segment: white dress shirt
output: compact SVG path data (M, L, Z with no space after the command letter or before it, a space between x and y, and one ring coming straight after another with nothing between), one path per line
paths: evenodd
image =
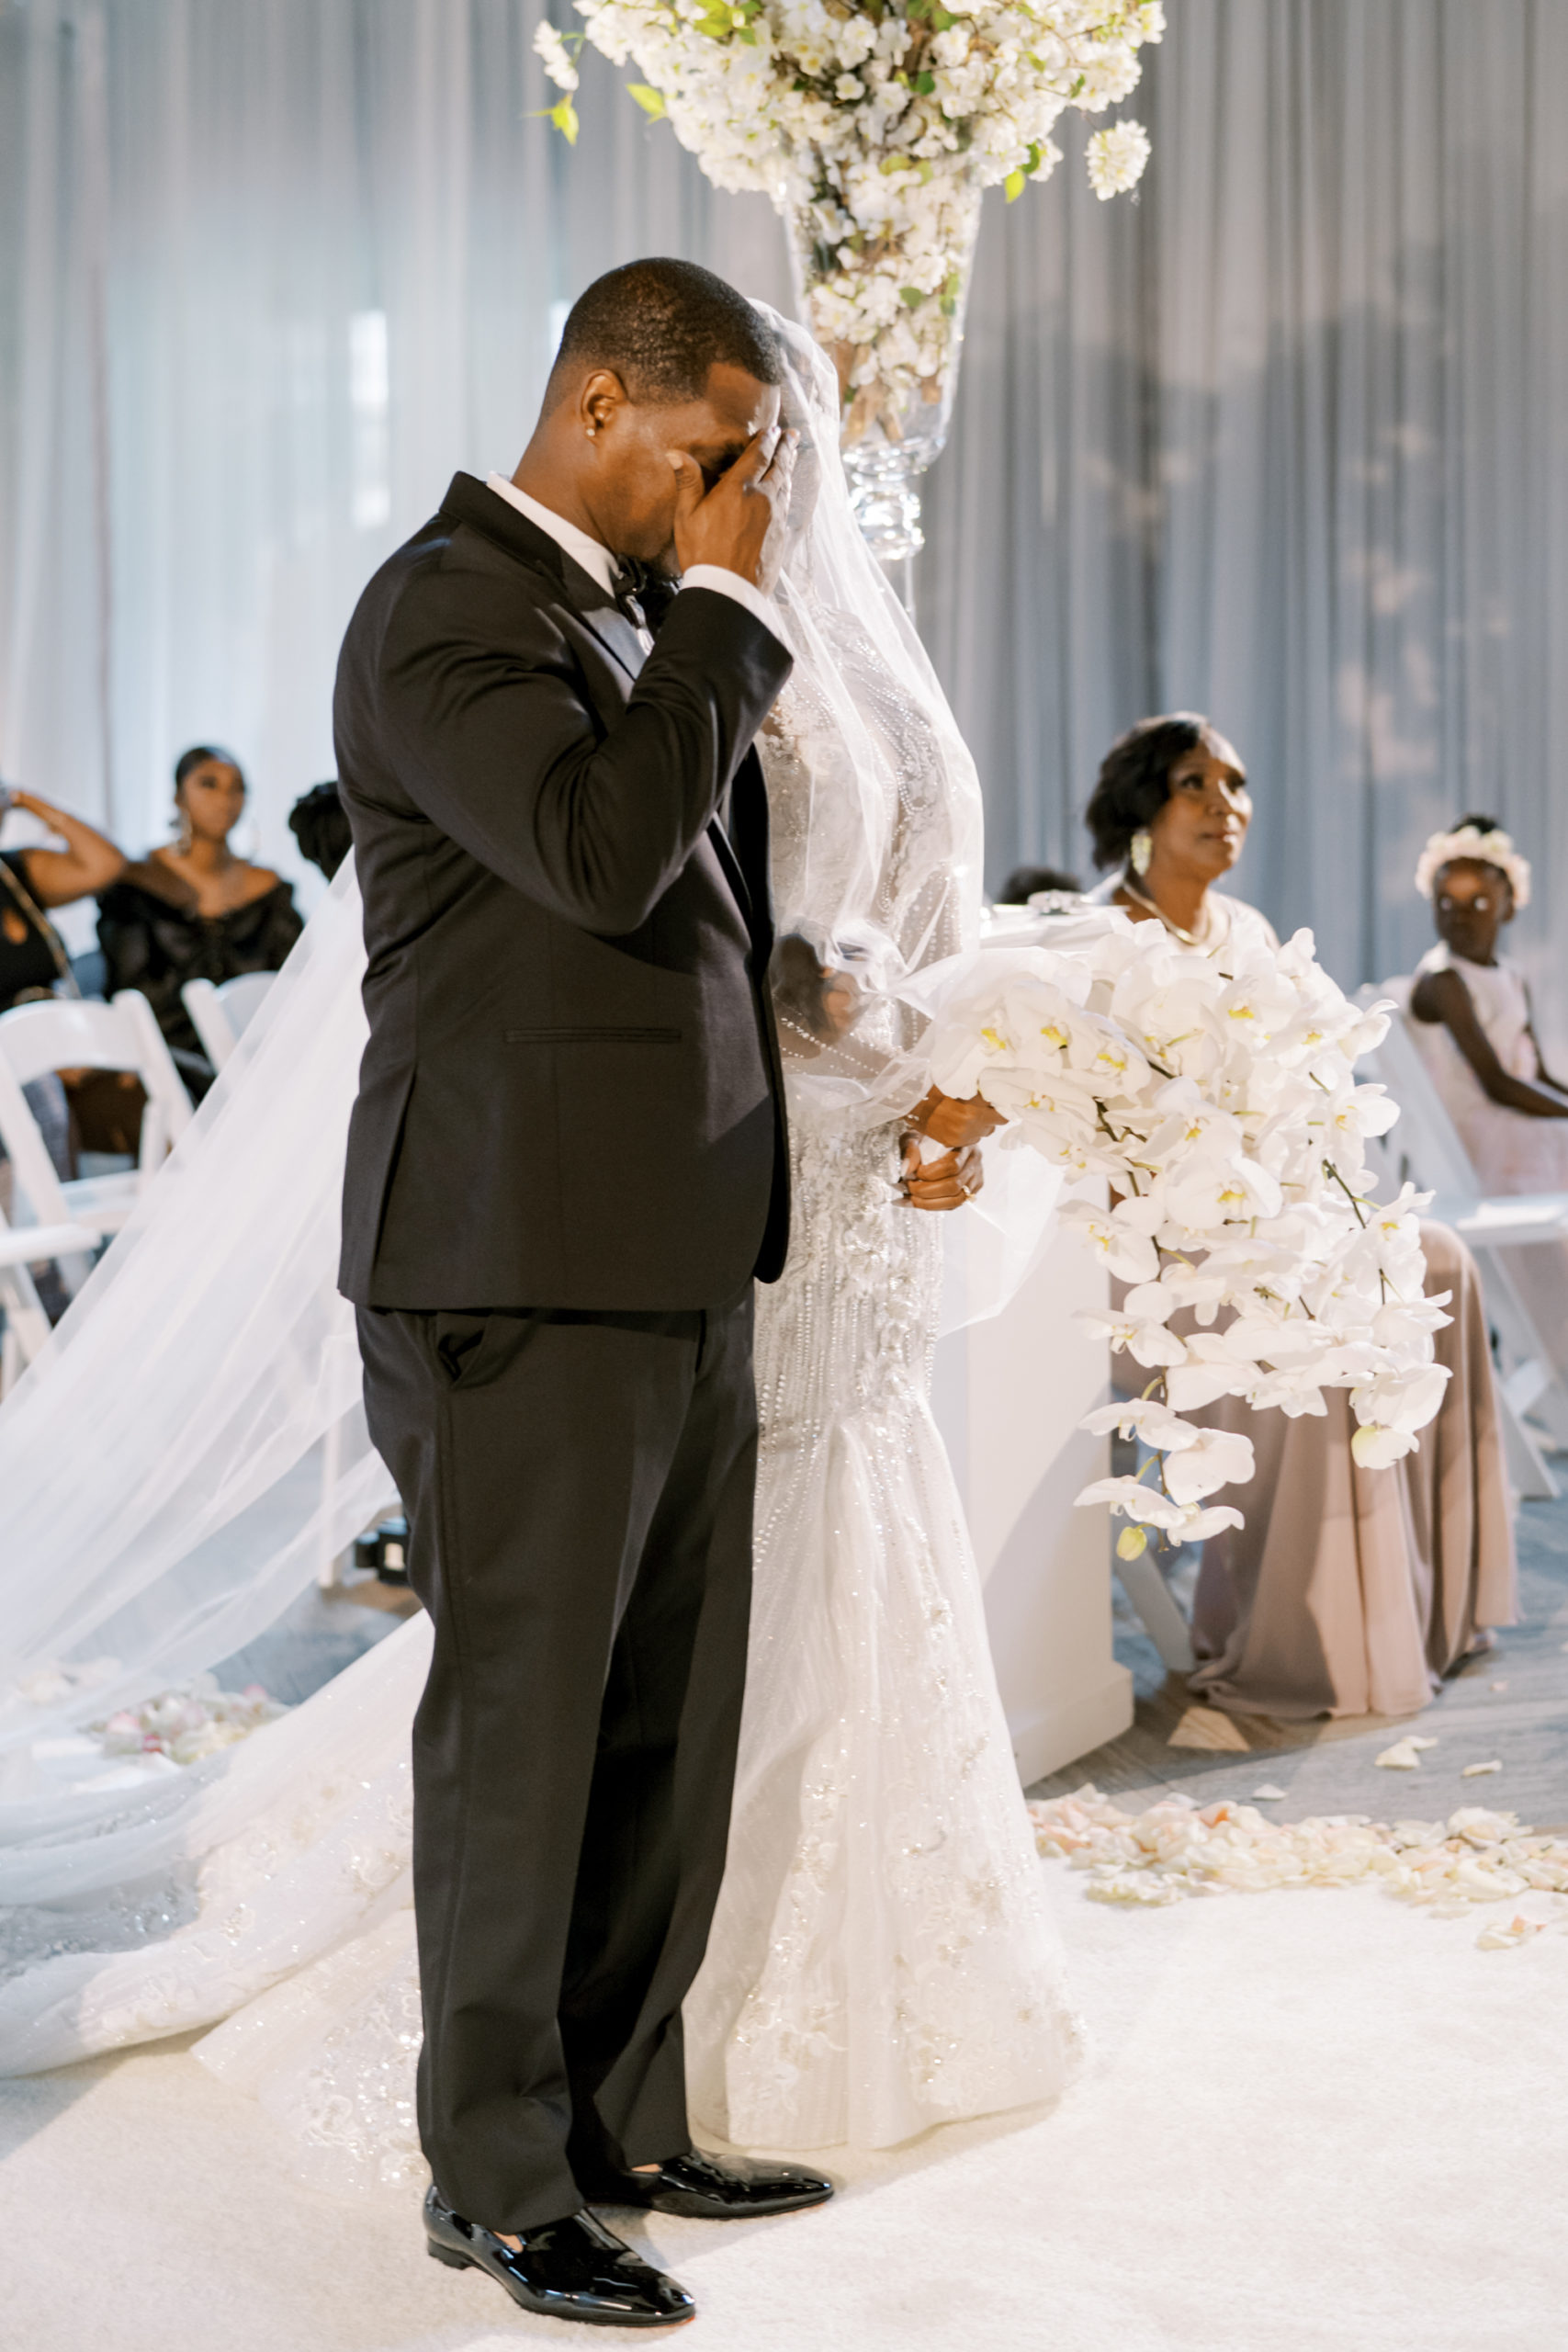
M549 536L611 596L615 595L618 566L608 548L496 472L488 476L488 487ZM681 588L704 587L728 596L739 603L782 643L786 642L779 614L771 597L732 570L711 564L694 565L682 576ZM651 638L643 630L645 650L651 648Z

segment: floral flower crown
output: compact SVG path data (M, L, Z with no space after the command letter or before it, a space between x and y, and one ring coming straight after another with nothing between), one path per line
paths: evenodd
M1459 858L1489 864L1500 869L1509 881L1516 908L1522 909L1529 903L1531 863L1515 850L1510 834L1498 828L1483 832L1475 825L1470 822L1452 831L1433 833L1426 843L1415 873L1415 887L1428 901L1433 898L1437 875L1445 865Z

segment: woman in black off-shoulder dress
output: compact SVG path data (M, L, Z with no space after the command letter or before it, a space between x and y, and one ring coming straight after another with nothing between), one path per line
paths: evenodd
M98 933L107 968L109 992L133 987L147 996L187 1086L198 1100L215 1077L185 1005L181 989L191 979L205 978L216 985L243 974L279 970L303 927L290 888L276 873L235 855L228 840L243 809L247 788L237 762L212 746L197 746L183 755L175 769L176 841L133 865L100 897Z

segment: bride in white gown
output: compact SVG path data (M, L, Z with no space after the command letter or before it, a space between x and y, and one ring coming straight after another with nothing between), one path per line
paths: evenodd
M937 2122L1047 2099L1066 2079L1077 2041L988 1653L977 1575L928 1394L940 1286L941 1227L900 1197L900 1137L924 1089L916 1018L896 993L909 973L972 946L978 916L978 797L972 767L923 653L853 526L835 447L836 385L815 345L780 322L819 464L816 512L796 534L778 594L798 663L762 742L770 792L795 1197L792 1259L781 1283L759 1293L758 1374L762 1426L752 1645L728 1871L705 1967L686 2008L693 2119L710 2134L772 2148L894 2144ZM331 2188L422 2179L412 2101L419 2025L408 1870L408 1729L429 1650L423 1617L393 1634L291 1715L172 1781L0 1803L0 1901L6 1902L0 2067L18 2072L226 2018L197 2052L222 2077L254 2091L293 2134L305 2170ZM280 1567L210 1564L198 1604L167 1515L152 1507L134 1556L93 1584L120 1669L79 1664L41 1691L62 1722L85 1719L91 1671L112 1694L133 1685L134 1659L209 1660L154 1630L167 1614L244 1626L243 1595ZM271 1089L336 1083L330 1015L287 987L243 1067L193 1140L243 1165ZM320 1429L344 1414L344 1508L363 1518L376 1471L351 1401L318 1377L314 1414L251 1394L231 1415L235 1460L259 1431L286 1469ZM344 1362L335 1297L322 1296L272 1337L280 1395L299 1389L301 1358ZM80 1406L88 1336L125 1328L136 1302L122 1279L36 1385L75 1370ZM313 924L316 965L330 973L355 907L345 880ZM153 1279L160 1189L179 1184L178 1163L150 1194L138 1244ZM335 1102L311 1165L342 1154ZM287 1236L294 1265L315 1245L309 1217ZM220 1463L200 1482L209 1533Z

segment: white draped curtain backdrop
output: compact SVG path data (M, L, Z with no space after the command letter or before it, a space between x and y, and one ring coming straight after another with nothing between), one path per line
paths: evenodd
M1248 761L1258 809L1241 885L1282 926L1310 921L1342 981L1406 970L1429 934L1409 878L1425 833L1470 807L1499 812L1538 865L1538 899L1517 937L1554 1033L1551 919L1568 893L1568 8L1562 0L1168 0L1171 27L1135 101L1156 151L1137 201L1096 202L1077 161L1011 207L987 198L953 444L930 479L919 616L981 765L993 881L1020 856L1086 866L1079 814L1105 744L1137 715L1172 706L1210 710ZM536 0L0 0L0 769L143 847L166 833L173 756L198 739L231 743L253 777L257 853L297 874L284 817L300 789L331 772L330 690L338 637L363 579L437 501L454 467L512 469L532 418L565 305L600 270L642 251L684 253L787 308L784 240L763 199L716 195L663 127L645 124L601 59L586 60L575 152L536 117L552 97L531 51Z

